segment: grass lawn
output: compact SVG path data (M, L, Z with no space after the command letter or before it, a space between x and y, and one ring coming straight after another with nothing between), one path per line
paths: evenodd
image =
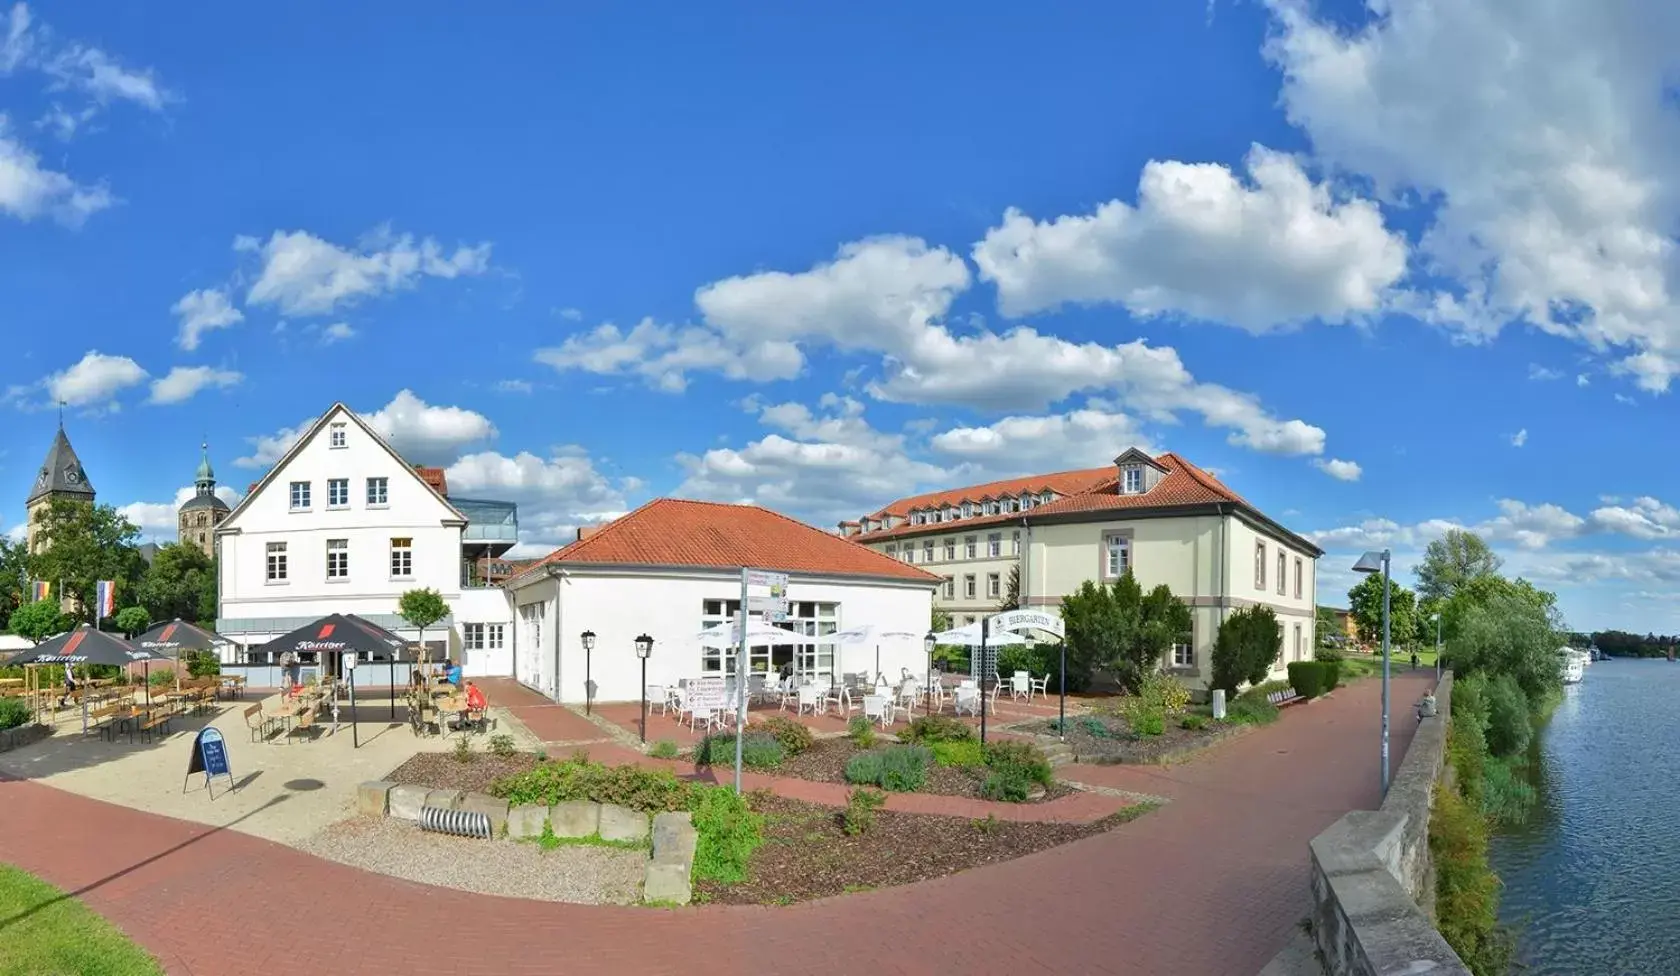
M0 865L0 976L143 976L163 973L156 961L110 924L79 901L31 875L7 865Z
M1344 659L1342 675L1344 683L1350 680L1370 676L1381 676L1382 664L1380 653L1373 654L1349 653ZM1391 653L1390 662L1391 674L1400 674L1408 672L1410 668L1410 652L1393 649ZM1433 647L1426 649L1420 649L1418 653L1419 669L1434 669L1436 662L1436 653Z

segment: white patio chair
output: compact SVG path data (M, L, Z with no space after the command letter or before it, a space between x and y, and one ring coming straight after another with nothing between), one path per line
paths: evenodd
M667 698L666 708L668 712L674 715L676 721L680 724L685 711L686 689L679 687L671 687L666 688Z
M986 697L990 707L990 714L995 716L997 713L997 701L1002 687L1002 683L994 680Z
M666 687L661 684L648 684L645 690L646 699L650 710L657 708L661 714L665 714L668 707L668 695Z
M978 716L980 707L980 691L970 682L966 682L957 688L954 697L954 714L960 715L966 711L970 715Z
M799 689L797 695L796 716L809 710L814 717L823 710L826 688L814 685L805 685Z
M844 685L838 686L830 685L825 689L823 706L825 713L829 705L833 705L840 718L847 719L854 708L854 705L850 689Z
M1027 671L1018 671L1013 674L1010 682L1011 694L1014 699L1030 699L1031 693L1031 678Z
M921 684L912 678L903 682L900 686L895 706L904 708L908 716L914 717L914 708L922 694Z
M863 713L865 717L880 724L884 728L892 723L891 711L892 707L891 701L887 696L871 694L864 697L863 702Z
M941 712L945 705L947 698L943 684L937 680L929 686L927 707L930 714Z
M1029 702L1034 694L1047 696L1048 692L1047 688L1050 675L1047 671L1043 678L1029 678Z

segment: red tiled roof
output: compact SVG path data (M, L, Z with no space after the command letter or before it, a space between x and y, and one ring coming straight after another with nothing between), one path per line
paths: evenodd
M555 551L521 574L525 576L545 564L617 564L738 569L744 567L815 575L882 577L932 584L942 578L853 542L762 507L665 498L655 500L600 528L597 532Z
M1043 485L1067 496L1026 511L918 525L902 524L893 528L848 537L870 543L903 536L959 533L970 529L1020 522L1024 515L1029 520L1057 514L1132 508L1153 509L1224 503L1240 504L1252 510L1252 506L1211 475L1170 451L1153 458L1166 471L1155 486L1143 494L1119 494L1117 469L1110 467L1034 476L918 496L893 503L881 512L905 515L912 508L944 506L945 500L978 500L987 493L1017 493Z
M445 498L448 494L444 468L428 467L415 465L415 470L419 477Z
M961 488L931 492L900 499L871 514L869 518L878 519L888 515L908 516L912 510L942 508L948 505L960 505L965 500L978 502L1007 495L1018 496L1024 492L1041 492L1048 489L1064 496L1085 490L1106 478L1113 479L1116 470L1111 466L1033 475Z

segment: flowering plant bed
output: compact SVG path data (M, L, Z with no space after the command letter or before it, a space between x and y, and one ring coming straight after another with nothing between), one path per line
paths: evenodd
M748 799L754 810L765 818L764 843L749 859L746 879L735 884L697 883L696 899L723 903L784 904L936 878L981 865L1003 861L1108 831L1155 808L1140 802L1100 821L1080 824L970 820L944 816L875 810L866 828L851 833L847 827L848 813L755 791Z
M1182 716L1164 723L1160 734L1136 735L1125 717L1116 715L1090 714L1068 718L1064 739L1073 751L1076 762L1098 764L1137 764L1168 763L1180 760L1216 743L1234 731L1234 726L1197 715L1202 721L1200 728L1186 728L1181 724ZM1047 737L1057 737L1059 720L1050 719L1016 727L1020 731Z

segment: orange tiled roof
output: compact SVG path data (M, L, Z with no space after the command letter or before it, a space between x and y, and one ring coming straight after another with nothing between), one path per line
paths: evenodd
M933 584L942 578L848 540L762 507L658 498L606 525L589 536L555 551L519 575L526 575L547 564L616 564L737 569L744 567L818 575L881 577Z
M443 468L420 466L416 465L415 470L419 477L441 495L447 497L448 493L445 472Z
M1119 494L1117 469L1110 467L1033 476L917 496L896 502L871 517L876 519L887 513L905 516L914 508L943 507L946 502L979 501L988 493L1005 494L1050 488L1066 496L1024 512L965 518L956 521L917 525L905 523L892 528L855 535L850 538L869 543L904 536L959 533L971 529L1020 522L1024 516L1030 520L1057 514L1132 508L1167 508L1232 502L1254 510L1246 501L1211 475L1170 451L1152 459L1166 471L1157 484L1144 494Z

